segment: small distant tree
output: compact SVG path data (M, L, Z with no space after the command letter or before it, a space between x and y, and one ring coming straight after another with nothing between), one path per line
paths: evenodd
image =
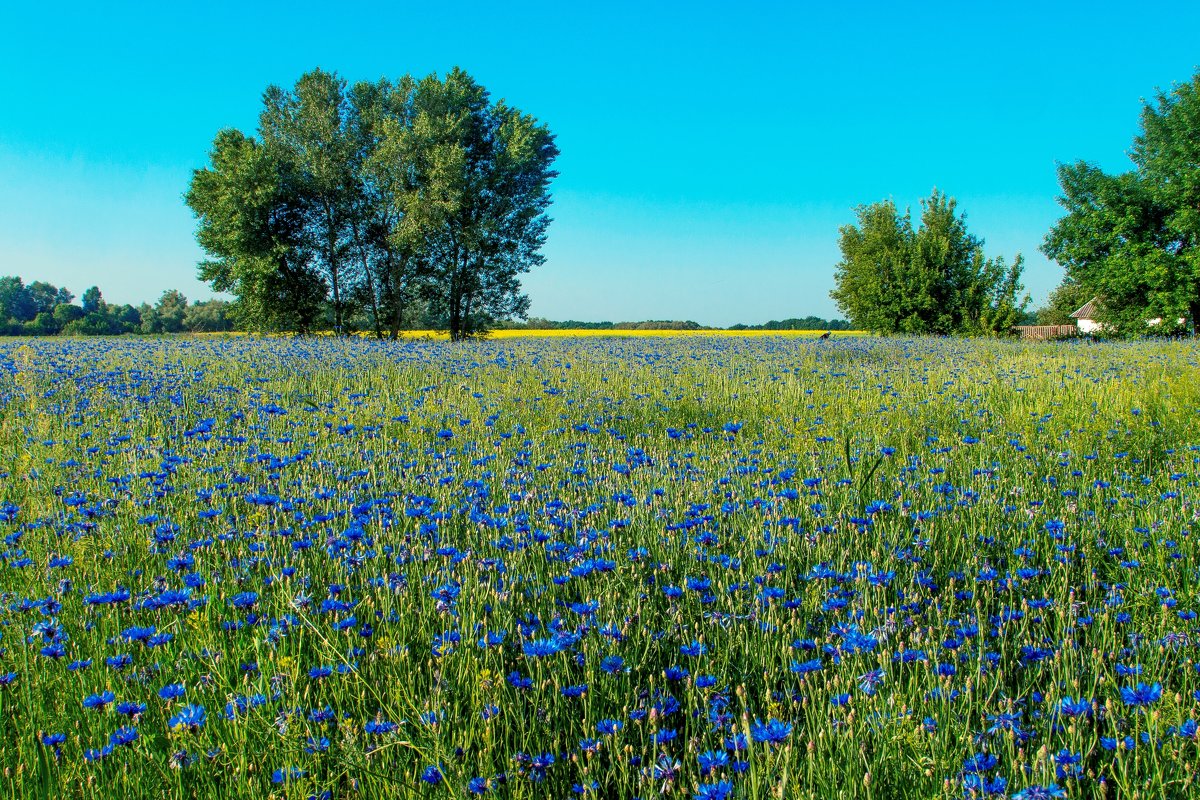
M1046 306L1038 309L1036 317L1036 325L1065 325L1072 324L1076 321L1070 316L1097 295L1093 290L1081 284L1068 276L1063 281L1050 295Z
M85 315L99 313L104 310L104 303L101 291L95 285L84 291L82 298L82 309Z
M51 312L54 306L59 302L58 299L60 290L51 284L40 281L34 281L27 286L29 293L36 307L38 313Z
M176 290L167 290L160 297L154 308L156 320L159 330L153 332L176 333L185 330L184 322L188 309L188 302L186 297L180 292Z
M84 316L84 311L80 306L69 303L59 303L55 307L52 313L56 324L60 331L65 329L72 323L80 319Z
M0 322L10 320L20 323L27 322L34 319L39 310L35 298L21 278L14 276L0 277L0 318Z
M26 328L25 332L30 335L41 336L46 336L58 333L60 328L51 312L43 311L38 313L34 320L26 324Z
M183 321L183 325L186 330L193 332L219 332L230 331L234 329L229 313L231 304L227 301L216 299L207 301L197 302L189 307Z
M858 223L842 227L840 234L841 261L837 266L832 297L855 327L881 333L995 335L1008 333L1029 301L1020 282L1024 262L1019 255L1010 266L1001 258L985 258L982 240L966 232L965 217L956 213L956 201L936 190L923 203L919 226L914 227L910 211L900 214L891 200L857 208Z
M125 304L117 308L108 307L109 317L112 317L122 333L133 333L138 332L141 328L141 315L139 309L129 304Z

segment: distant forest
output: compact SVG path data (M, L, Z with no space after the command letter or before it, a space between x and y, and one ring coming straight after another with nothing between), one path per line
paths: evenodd
M99 287L87 288L77 304L73 292L42 281L25 282L20 276L0 276L0 336L102 335L231 332L239 329L232 303L219 299L190 302L180 291L165 291L154 304L111 304L105 301ZM534 317L524 321L501 321L494 326L498 330L723 330L692 321L656 320L621 322L587 322L575 320L554 321ZM769 321L764 324L735 324L726 330L849 330L851 325L845 320L809 317ZM413 329L438 329L438 319L424 317L411 320Z

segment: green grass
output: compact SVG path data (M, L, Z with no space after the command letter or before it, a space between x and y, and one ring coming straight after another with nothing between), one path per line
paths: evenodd
M1185 723L1200 716L1196 476L1200 445L1200 351L1193 342L1119 344L693 336L673 338L503 340L451 347L436 343L266 339L34 341L0 344L0 536L0 676L15 674L0 690L0 784L9 797L468 797L471 778L485 778L488 797L701 797L723 779L737 798L962 798L974 784L963 763L978 754L997 758L981 775L1004 796L1054 784L1071 797L1191 797L1198 746ZM205 707L204 725L172 730L169 721L186 703ZM137 728L138 740L88 762L120 727ZM1121 698L1139 683L1161 686L1161 697L1138 707ZM698 755L723 750L731 763L702 775ZM1085 714L1063 714L1066 698L1095 700ZM85 710L84 698L108 690L116 702ZM184 697L164 701L158 691L172 682L186 686ZM525 648L539 640L558 652L535 658ZM792 728L763 742L768 719ZM295 766L304 774L277 784L271 774ZM120 702L146 704L135 719L118 711ZM479 647L489 631L507 634L500 646ZM860 679L874 669L885 673L871 692ZM152 647L134 630L172 635ZM421 781L429 766L440 764L441 784ZM609 718L624 726L609 736L595 728ZM118 603L88 602L124 589Z

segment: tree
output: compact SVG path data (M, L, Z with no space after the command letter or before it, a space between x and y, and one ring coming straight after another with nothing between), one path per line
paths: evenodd
M220 131L213 145L211 167L195 172L186 199L199 221L198 240L212 258L200 265L200 278L238 298L233 313L253 326L308 330L326 310L328 325L341 334L358 325L394 337L420 307L440 317L456 341L481 330L492 320L523 315L528 303L520 291L518 276L540 262L547 224L549 165L558 152L546 127L503 103L491 104L486 91L459 69L440 79L361 82L351 87L335 74L317 70L303 75L290 92L273 86L266 91L256 139L232 130Z
M232 322L228 315L230 305L228 301L217 299L207 301L200 301L192 304L188 309L183 321L184 329L193 332L220 332L234 330Z
M60 290L51 284L40 281L33 281L28 286L29 293L37 309L37 313L51 312L53 308L59 301Z
M452 340L460 340L484 331L493 320L525 315L529 299L520 292L519 276L545 260L540 252L550 220L546 213L550 203L549 183L557 174L550 167L559 152L546 125L502 102L491 104L486 90L457 67L442 80L432 75L422 80L415 89L411 125L388 119L379 157L391 167L389 184L400 219L394 238L403 248L419 253L429 274L424 289L433 311L444 319Z
M128 332L138 332L141 328L141 314L139 309L129 304L124 304L119 307L109 307L108 310L109 315L115 322L119 332L123 333Z
M185 329L184 322L188 309L188 302L186 297L180 292L176 290L167 290L160 297L153 310L153 330L146 330L145 325L147 320L143 320L143 329L150 333L178 333Z
M1063 281L1050 295L1046 306L1037 310L1036 325L1063 325L1074 324L1074 320L1069 316L1096 296L1095 291L1068 276Z
M1059 201L1067 213L1048 233L1041 250L1064 267L1070 280L1093 288L1100 298L1099 317L1110 334L1143 334L1151 320L1160 320L1157 329L1168 333L1200 318L1200 71L1189 81L1143 105L1140 131L1129 154L1135 169L1115 175L1105 174L1099 167L1082 161L1057 167L1062 194Z
M0 323L10 319L18 322L27 322L33 320L39 310L35 298L20 277L12 276L0 277Z
M84 291L82 298L82 309L85 315L89 314L102 313L105 306L101 292L95 285Z
M910 211L899 214L894 202L886 201L857 208L858 225L845 225L840 231L841 262L837 266L832 297L855 327L881 333L997 335L1009 333L1029 299L1021 297L1022 258L1018 255L1010 267L1002 258L985 258L982 241L966 231L965 216L956 215L956 201L936 190L922 203L920 226L914 229Z
M395 294L391 271L399 262L390 239L393 209L381 199L363 165L375 148L382 119L405 106L405 87L396 90L386 81L358 84L348 92L344 80L318 69L302 76L291 92L272 86L265 93L257 140L232 130L222 131L214 143L211 168L195 172L186 200L201 221L197 239L214 259L201 265L200 276L216 289L237 295L236 315L247 327L310 330L327 307L332 329L347 334L359 308L367 308L370 325L382 336L384 314L398 323L403 311L393 312Z
M84 312L80 306L68 303L58 303L53 310L53 316L56 324L59 330L65 329L72 323L84 316Z
M289 330L305 333L313 329L327 290L321 275L309 265L309 254L305 251L303 203L296 195L282 166L259 142L231 128L217 134L210 157L212 167L195 171L185 199L198 219L197 241L211 258L199 264L199 276L217 290L237 295L236 314L247 329Z

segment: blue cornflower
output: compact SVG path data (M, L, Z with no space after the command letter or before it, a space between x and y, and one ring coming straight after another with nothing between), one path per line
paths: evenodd
M107 690L100 693L96 693L88 696L84 699L82 704L85 709L102 709L114 702L115 696L112 692Z
M176 714L172 715L168 721L168 726L173 730L186 730L195 731L204 726L206 719L206 712L204 707L200 705L190 704L180 707Z
M1120 691L1122 701L1126 706L1137 707L1146 706L1159 701L1162 695L1162 685L1157 682L1149 686L1141 682L1134 687L1122 687Z
M185 693L185 686L181 683L166 684L159 690L158 695L162 700L169 701L183 697Z
M1044 786L1040 786L1036 785L1028 787L1012 796L1014 800L1050 800L1067 797L1066 791L1054 783Z
M122 715L136 718L145 712L147 707L146 704L129 701L124 701L116 704L116 711Z
M793 673L804 674L821 670L823 665L820 659L812 659L807 661L802 662L792 661L790 668Z
M596 725L596 731L602 735L610 735L619 732L623 727L623 722L615 719L605 719L600 721Z
M136 728L130 727L122 727L110 735L110 744L115 747L120 746L127 746L132 744L139 738L139 734Z
M1007 779L1002 776L989 776L976 773L963 775L962 783L964 794L968 797L975 797L993 795L1005 796L1007 789Z
M999 761L998 757L991 753L976 753L964 761L962 771L965 774L971 774L987 772L993 769L998 765Z
M710 773L727 767L730 761L728 754L724 751L710 751L702 752L698 757L698 763L701 774L706 776Z
M725 800L732 796L734 787L731 782L722 780L715 783L707 784L702 784L698 786L694 795L694 800Z
M610 655L601 660L600 667L603 671L609 674L615 674L620 672L624 667L624 659L620 656L614 655Z
M1082 697L1076 700L1068 696L1062 699L1060 703L1060 710L1063 715L1069 717L1090 717L1092 713L1093 700Z
M540 658L550 656L560 652L561 648L558 642L553 639L542 639L524 643L523 648L523 652L526 657L533 658Z

